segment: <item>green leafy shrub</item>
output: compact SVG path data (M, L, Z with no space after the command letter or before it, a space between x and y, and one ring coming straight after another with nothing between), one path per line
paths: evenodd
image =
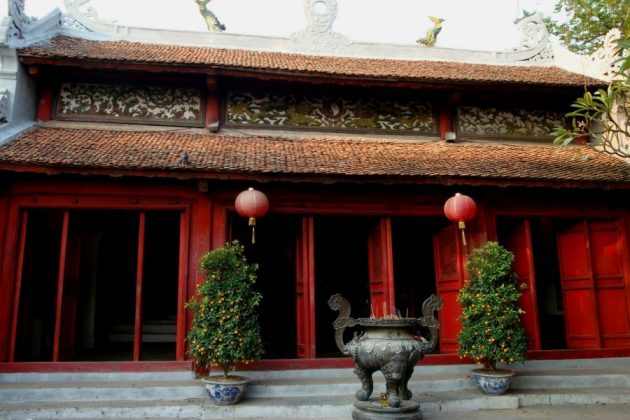
M475 249L471 254L466 264L469 277L459 294L458 299L462 308L462 328L458 336L459 349L458 354L462 357L468 357L494 371L498 362L524 362L527 348L527 338L519 317L525 312L518 305L521 292L516 284L516 276L510 271L515 255L495 242L489 242L482 247Z
M257 278L257 265L248 263L243 253L244 249L236 240L220 248L208 252L201 259L200 267L205 279L197 287L195 296L185 306L195 314L187 338L189 354L197 364L206 368L220 365L226 378L237 363L247 364L260 359L263 353L256 309L263 297L252 288Z

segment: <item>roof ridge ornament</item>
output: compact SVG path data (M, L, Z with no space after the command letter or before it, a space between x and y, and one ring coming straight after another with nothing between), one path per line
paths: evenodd
M339 54L352 44L352 39L331 30L337 16L337 0L304 0L304 8L307 24L305 28L292 34L291 39L294 52L304 52L326 54L328 55Z
M97 11L94 7L88 7L83 10L81 8L92 0L64 0L64 4L68 13L63 14L62 21L62 27L81 32L102 32L98 30L99 24L114 25L116 24L116 20L108 20L100 18Z
M79 16L91 19L98 19L98 13L94 7L88 7L84 12L79 9L83 6L92 0L64 0L64 4L68 13L73 14L71 15Z
M616 41L617 40L622 38L622 32L617 28L613 28L605 35L603 45L594 52L588 57L588 60L594 63L603 63L606 67L603 71L602 76L612 79L618 71L621 65L621 62L617 60L619 57L618 47Z
M9 0L8 5L8 11L11 18L11 22L8 29L7 36L7 40L13 39L17 39L21 40L25 39L25 34L36 19L27 15L25 11L25 0Z
M549 62L554 60L554 54L550 47L550 37L546 25L544 24L542 15L538 12L532 15L522 19L518 23L518 28L523 36L520 41L517 47L513 48L513 51L520 52L528 52L528 57L523 61L540 62Z

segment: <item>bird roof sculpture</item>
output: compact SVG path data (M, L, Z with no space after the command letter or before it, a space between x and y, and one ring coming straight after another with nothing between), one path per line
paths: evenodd
M429 18L434 24L434 26L428 29L424 38L421 38L416 41L419 44L427 46L434 46L436 42L438 34L439 34L442 28L442 23L445 20L440 18L429 16Z
M208 4L212 0L195 0L195 2L198 6L200 14L204 17L208 30L212 32L220 32L225 30L225 26L221 23L213 12L208 9Z

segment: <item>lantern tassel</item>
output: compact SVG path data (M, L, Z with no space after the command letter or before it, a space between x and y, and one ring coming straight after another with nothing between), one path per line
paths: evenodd
M467 246L467 243L465 233L465 222L461 221L459 221L458 224L459 229L461 230L462 238L462 242L464 246Z
M249 226L253 227L252 228L252 238L251 243L254 244L255 244L255 232L256 220L254 217L250 217L249 220Z

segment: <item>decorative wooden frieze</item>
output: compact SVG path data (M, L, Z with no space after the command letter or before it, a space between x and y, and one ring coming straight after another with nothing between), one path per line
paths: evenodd
M0 123L6 122L8 121L9 107L9 90L7 89L4 91L0 92Z
M348 97L337 97L330 95L319 95L247 92L232 92L228 94L225 119L227 125L252 126L268 126L306 128L375 131L390 131L436 134L436 124L431 103L426 101L380 98Z
M159 124L203 126L203 101L201 89L186 88L116 85L91 83L62 83L56 107L56 118L71 120L102 120L146 124Z
M457 109L457 132L459 136L480 137L537 138L551 138L551 132L565 124L563 112L557 111L516 109L503 109L492 107L484 107L464 106Z

